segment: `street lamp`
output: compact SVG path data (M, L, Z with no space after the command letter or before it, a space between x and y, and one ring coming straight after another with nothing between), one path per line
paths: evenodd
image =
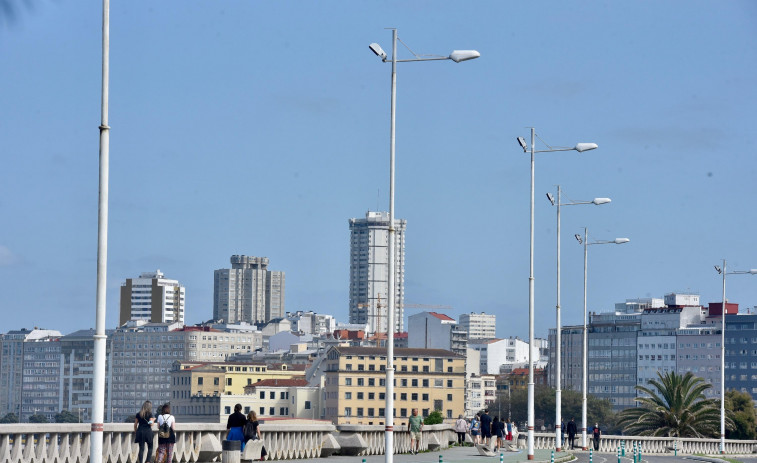
M579 234L574 235L579 244L583 244L584 248L584 308L583 331L583 366L582 389L582 449L586 451L588 447L587 438L587 406L588 350L587 313L587 282L588 246L592 245L609 244L624 244L630 241L628 238L617 238L613 240L602 240L588 243L588 228L584 228L584 236L583 240Z
M534 361L533 357L534 329L534 190L535 168L535 154L545 152L568 151L574 150L580 152L596 149L597 145L593 143L579 143L572 148L553 148L547 145L549 149L545 150L535 150L535 141L536 137L535 128L531 127L531 144L530 151L531 157L530 208L530 261L529 284L529 365L528 400L528 421L527 458L530 460L534 459ZM517 137L517 140L524 152L529 152L528 145L523 137Z
M722 320L721 327L721 392L720 402L721 407L720 440L720 453L725 454L725 326L726 304L726 275L739 274L749 274L753 275L757 274L757 269L751 269L748 271L738 271L726 272L726 261L724 258L722 269L716 265L715 268L718 273L722 275L723 279L722 308L721 316Z
M390 155L389 172L390 176L389 199L388 252L388 267L387 346L386 372L385 425L385 463L392 463L394 450L393 439L393 424L394 406L393 402L394 386L394 364L393 360L395 321L395 285L396 281L395 262L394 193L395 171L395 131L396 109L396 63L401 62L431 61L440 60L451 60L457 63L480 57L480 52L473 50L456 50L446 57L440 56L424 57L414 54L414 59L397 60L397 53L398 32L396 28L391 28L392 32L391 81L390 120ZM378 43L373 43L368 46L373 53L380 57L383 62L387 62L387 55Z
M557 199L554 198L551 193L547 193L547 197L551 204L557 208L557 277L556 328L556 390L555 394L556 400L555 436L556 442L555 447L558 452L561 451L562 440L561 393L561 273L560 260L561 254L560 249L561 206L582 205L589 205L587 204L600 205L612 202L610 198L596 198L591 201L575 201L571 200L564 203L561 202L561 188L559 184L557 187Z

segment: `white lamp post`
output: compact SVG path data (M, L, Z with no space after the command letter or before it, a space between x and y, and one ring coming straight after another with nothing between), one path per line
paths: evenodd
M561 273L560 260L561 254L560 249L561 206L582 205L589 205L587 204L600 205L610 203L612 199L606 198L596 198L591 201L571 201L564 203L561 202L561 188L559 184L557 187L557 200L548 192L547 197L553 206L556 206L557 212L557 277L556 328L556 390L555 394L556 398L555 445L556 451L561 451L562 439L561 394Z
M535 139L536 137L535 128L531 127L531 142L530 151L531 157L530 208L530 261L529 284L529 365L528 400L528 421L527 458L530 460L534 459L534 361L533 357L534 329L534 190L535 168L535 154L545 152L568 151L574 150L580 152L596 149L597 145L593 143L579 143L572 148L553 148L548 146L548 150L535 150ZM524 137L517 137L518 142L526 154L529 150Z
M720 453L725 454L725 365L725 336L726 296L726 275L739 274L749 274L753 275L757 274L757 269L751 269L748 271L737 271L727 272L726 267L726 261L724 258L722 270L719 266L714 266L717 272L722 275L722 310L721 315L722 319L721 328L721 380L720 403L721 407L720 440Z
M390 124L390 158L389 171L390 177L389 200L388 253L387 340L386 378L385 419L385 463L392 463L394 450L393 441L393 424L394 406L393 402L394 386L394 368L393 361L395 320L395 285L396 281L395 262L394 193L395 171L395 131L396 97L396 63L401 62L431 61L440 60L451 60L457 63L480 57L480 53L474 50L455 50L447 56L422 57L417 55L412 59L397 60L397 46L398 36L396 28L392 28L391 85ZM383 62L387 62L387 55L378 43L373 43L368 46Z
M587 319L587 286L588 246L592 245L607 244L624 244L630 241L628 238L617 238L613 240L602 240L588 243L588 229L585 227L584 239L578 234L574 235L578 242L584 246L584 309L583 332L583 366L582 389L582 449L586 451L588 447L587 438L587 397L588 375L588 342Z
M102 82L101 111L99 163L100 167L99 177L97 269L96 302L96 331L94 337L93 382L90 448L91 463L102 463L102 456L104 421L106 344L107 337L105 333L107 268L108 209L109 185L109 128L108 124L109 92L109 0L103 0L102 43Z

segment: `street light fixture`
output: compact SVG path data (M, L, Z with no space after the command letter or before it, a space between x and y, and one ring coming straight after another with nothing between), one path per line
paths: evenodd
M480 57L480 53L474 50L453 51L449 56L422 57L414 53L414 59L397 60L397 53L398 33L396 28L392 28L392 55L390 61L392 65L391 72L390 132L390 159L389 170L390 178L389 197L388 254L387 337L386 341L387 351L386 367L385 422L385 463L393 463L394 447L393 443L394 393L394 361L393 357L394 347L395 315L395 285L396 281L395 258L395 232L394 215L395 194L394 190L395 176L395 131L396 109L396 63L401 62L434 61L439 60L451 60L457 63ZM381 58L383 62L387 62L387 54L378 43L373 43L368 46L372 52Z
M721 412L720 435L720 453L725 454L725 364L725 326L726 304L726 275L741 274L748 274L753 275L757 274L757 269L751 269L747 271L737 271L727 272L726 261L724 258L722 268L716 265L714 267L718 274L722 275L723 279L722 286L722 307L721 316L722 320L721 325L721 385L720 398Z
M576 233L575 237L579 244L583 244L584 248L584 308L583 331L583 364L582 387L582 449L586 451L588 447L587 438L587 408L588 366L588 341L587 318L587 288L588 246L592 245L609 244L624 244L630 241L628 238L617 238L613 240L602 240L591 242L588 241L588 228L584 228L584 238L582 239L580 235Z
M535 169L535 154L545 152L568 151L574 150L580 152L596 149L597 145L594 143L579 143L572 148L554 148L547 145L549 149L545 150L535 150L535 141L536 137L535 128L531 127L531 142L530 151L531 157L530 208L530 260L529 283L529 364L528 397L528 421L527 458L530 460L534 459L534 422L535 418L534 407L534 361L533 357L534 331L534 191ZM517 137L517 141L526 154L529 150L524 137Z
M553 206L557 206L557 277L556 328L556 371L555 375L556 379L556 389L555 393L556 403L555 434L555 447L558 452L561 451L562 439L561 392L561 268L560 263L561 251L561 206L584 205L600 205L612 202L610 198L596 198L591 201L571 201L563 203L561 200L561 188L559 184L557 187L557 200L551 193L547 193L547 198Z

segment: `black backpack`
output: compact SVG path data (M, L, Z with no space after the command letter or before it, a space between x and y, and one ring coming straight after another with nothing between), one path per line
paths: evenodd
M171 429L168 423L168 419L172 416L169 414L167 419L164 414L163 419L164 423L160 425L158 435L159 438L166 439L171 437Z

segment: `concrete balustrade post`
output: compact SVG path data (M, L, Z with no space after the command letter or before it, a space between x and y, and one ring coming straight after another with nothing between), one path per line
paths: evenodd
M241 441L231 440L224 440L222 443L222 454L221 459L222 463L240 463L241 459Z

